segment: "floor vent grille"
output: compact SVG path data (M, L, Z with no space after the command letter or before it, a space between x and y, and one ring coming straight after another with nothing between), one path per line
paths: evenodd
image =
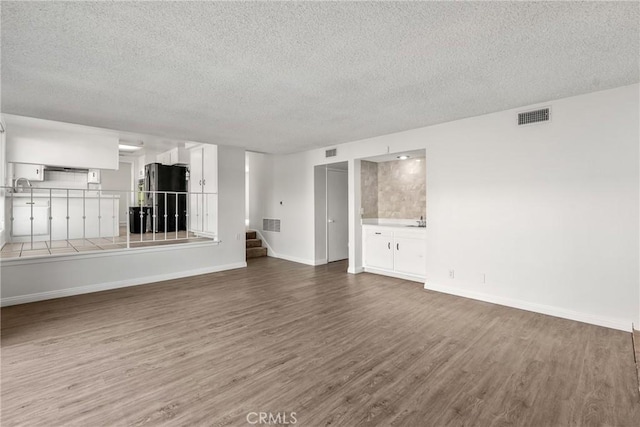
M280 219L271 219L263 218L263 231L280 232Z
M524 125L545 122L550 120L550 108L545 108L541 109L518 113L518 125Z

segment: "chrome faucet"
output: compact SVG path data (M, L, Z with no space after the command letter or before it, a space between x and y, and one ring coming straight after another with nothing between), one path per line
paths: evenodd
M426 220L424 220L424 218L421 214L420 220L415 221L418 222L418 227L426 227Z
M20 186L19 188L19 182L23 180L27 182L28 187L32 187L32 185L29 179L21 177L22 178L17 178L14 183L14 192L22 192L24 187L25 186Z

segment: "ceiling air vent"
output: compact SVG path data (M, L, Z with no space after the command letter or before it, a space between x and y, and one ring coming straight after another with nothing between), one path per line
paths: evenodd
M280 232L280 219L271 219L263 218L263 231Z
M337 150L335 147L334 149L330 149L326 150L326 154L325 156L326 158L333 157L337 156Z
M541 109L518 113L518 125L525 125L549 121L550 119L550 108L545 108Z

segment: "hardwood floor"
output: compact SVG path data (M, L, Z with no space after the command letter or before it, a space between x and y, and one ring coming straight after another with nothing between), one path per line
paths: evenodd
M313 267L271 258L251 259L248 268L147 285L4 308L2 312L2 426L145 426L149 425L196 426L248 425L247 414L263 412L284 416L302 426L509 426L637 426L640 415L631 334L423 290L420 284L371 274L347 275L345 262Z

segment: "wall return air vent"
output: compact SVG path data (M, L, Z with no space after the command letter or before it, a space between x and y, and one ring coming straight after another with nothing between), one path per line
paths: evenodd
M550 120L550 108L545 108L524 112L518 113L518 125L525 125L543 122L546 122Z
M271 219L263 218L263 231L280 232L280 219Z
M330 149L326 150L325 155L326 158L333 157L337 156L337 150L335 147L334 149Z

